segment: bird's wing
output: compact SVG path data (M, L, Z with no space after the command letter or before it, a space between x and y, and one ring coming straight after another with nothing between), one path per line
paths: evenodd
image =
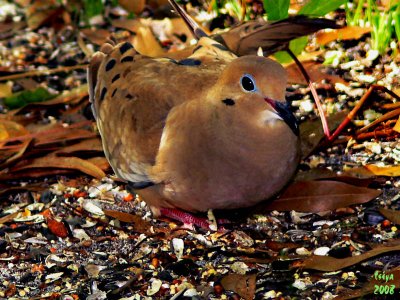
M252 54L256 54L259 47L263 49L265 57L275 52L286 48L291 40L302 36L311 34L321 29L328 28L339 28L335 21L322 18L311 18L300 15L274 22L267 22L263 20L250 21L232 28L228 31L212 37L225 45L234 53L239 56Z
M89 66L88 77L90 98L99 129L102 136L104 152L115 172L119 177L134 183L139 187L144 187L151 184L146 171L148 167L154 164L166 118L171 110L186 101L204 98L207 91L216 81L220 72L227 62L235 57L221 45L206 38L198 43L199 48L190 56L179 61L167 58L159 58L155 59L140 55L128 42L114 46L109 43L102 47L103 51L94 55Z

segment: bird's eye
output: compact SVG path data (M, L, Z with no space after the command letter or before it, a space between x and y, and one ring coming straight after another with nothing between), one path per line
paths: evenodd
M256 87L255 82L252 76L247 74L241 78L241 85L244 90L249 92L253 92L256 91Z

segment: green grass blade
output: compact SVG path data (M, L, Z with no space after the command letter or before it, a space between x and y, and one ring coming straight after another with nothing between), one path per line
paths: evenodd
M323 16L332 11L333 11L341 6L347 2L347 0L311 0L300 9L299 14L303 15L314 16Z
M290 1L291 0L263 0L264 8L268 17L268 21L269 19L271 21L284 19L288 17L288 12Z

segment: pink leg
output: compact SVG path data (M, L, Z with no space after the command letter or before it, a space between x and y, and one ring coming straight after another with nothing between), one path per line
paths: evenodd
M209 226L210 225L209 221L205 218L195 216L190 213L178 209L170 208L161 208L160 211L161 215L182 222L186 225L189 224L193 224L200 227L204 229L210 229Z
M201 228L208 230L210 230L210 225L211 225L208 219L203 217L194 216L194 215L188 212L177 209L171 208L160 208L160 213L161 215L184 223L184 225L195 225ZM225 224L230 223L230 221L226 219L217 219L218 229L218 231L222 230L222 231L226 229L220 224Z

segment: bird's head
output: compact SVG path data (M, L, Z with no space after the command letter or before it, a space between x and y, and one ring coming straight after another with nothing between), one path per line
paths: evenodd
M285 99L285 93L287 81L287 75L285 69L278 63L268 58L256 56L244 56L234 60L223 70L212 91L210 97L215 104L225 110L227 114L236 112L245 116L251 116L253 120L262 125L270 123L285 122L293 132L294 134L298 135L299 131L296 118L290 110Z

